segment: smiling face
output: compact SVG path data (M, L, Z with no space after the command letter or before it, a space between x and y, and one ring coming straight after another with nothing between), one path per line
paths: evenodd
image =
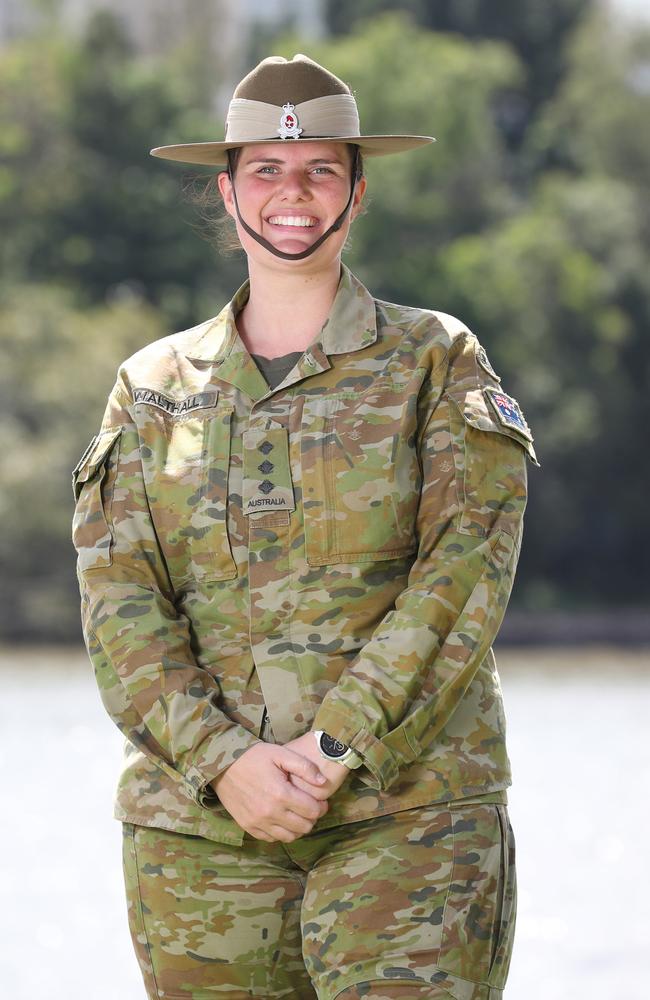
M289 253L299 253L309 248L333 223L346 205L350 193L351 175L351 147L344 143L330 142L300 144L298 140L243 146L237 162L235 184L240 212L247 224L279 250ZM329 237L314 254L303 261L285 261L290 266L318 260L324 264L338 258L347 236L351 219L358 213L366 184L362 177L357 183L350 212L340 229ZM236 222L239 238L246 253L257 260L270 262L279 260L248 236L237 220L230 179L225 172L218 179L225 206Z

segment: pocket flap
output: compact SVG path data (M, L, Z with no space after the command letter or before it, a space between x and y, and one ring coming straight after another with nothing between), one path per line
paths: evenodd
M121 434L121 428L112 428L93 437L72 473L72 479L74 498L78 500L83 484L93 479L98 472L104 465L109 454L115 442Z
M539 466L534 447L532 434L516 400L501 390L493 387L484 387L458 393L450 392L449 396L456 405L469 425L479 430L503 434L517 441L526 451L529 458L535 465Z

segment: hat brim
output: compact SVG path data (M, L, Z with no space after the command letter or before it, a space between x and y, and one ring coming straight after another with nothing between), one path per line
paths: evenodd
M368 136L307 137L296 140L269 139L227 142L204 142L161 146L151 150L150 155L179 162L227 167L227 150L253 145L290 143L295 142L300 144L318 142L340 142L358 145L364 156L380 156L412 150L436 141L434 137L406 135L374 135Z

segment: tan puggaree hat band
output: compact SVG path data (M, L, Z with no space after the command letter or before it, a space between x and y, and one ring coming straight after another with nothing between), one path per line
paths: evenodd
M332 95L317 98L292 106L301 130L300 138L329 136L333 137L355 135L359 135L359 117L356 102L351 95ZM226 141L247 141L258 142L261 135L278 141L280 134L278 109L277 105L234 97L230 104L226 124Z
M269 57L256 66L237 86L228 111L224 141L191 143L158 147L150 151L152 155L182 162L227 166L227 150L258 143L288 141L313 142L330 140L357 144L364 155L384 155L409 150L435 141L432 137L408 135L361 135L357 105L349 87L332 73L304 55L298 54L289 61L281 57Z

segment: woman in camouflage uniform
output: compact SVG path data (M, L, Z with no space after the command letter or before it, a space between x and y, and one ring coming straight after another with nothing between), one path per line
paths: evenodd
M154 155L223 167L218 186L248 259L249 279L215 319L146 346L121 366L100 430L74 471L76 544L85 638L105 707L127 738L114 815L123 822L124 866L131 934L150 998L258 997L336 1000L432 997L480 1000L502 996L510 958L516 910L514 845L505 796L510 777L500 685L491 646L507 605L518 557L526 495L526 456L536 462L530 432L516 401L506 394L474 334L450 315L377 301L341 262L341 250L366 188L361 157L407 151L432 140L418 136L362 136L351 90L305 56L265 60L240 83L228 111L226 141L162 147Z

